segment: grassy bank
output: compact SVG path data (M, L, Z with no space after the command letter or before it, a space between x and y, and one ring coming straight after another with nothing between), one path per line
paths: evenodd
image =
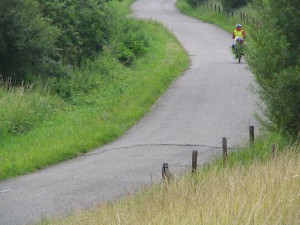
M177 179L169 185L163 184L150 188L130 198L126 198L118 202L105 204L91 210L79 212L66 218L49 221L43 221L47 224L166 224L174 225L181 224L261 224L267 225L280 224L288 224L295 225L300 223L300 216L300 146L285 147L276 153L276 158L272 160L269 153L271 148L270 143L274 143L278 146L284 143L280 136L271 136L264 142L259 143L252 149L247 149L240 154L236 153L229 155L232 165L225 168L221 167L219 162L205 167L197 172L193 177L189 175Z
M76 83L85 82L92 84L93 89L73 93L72 104L66 104L58 100L49 93L41 95L31 103L25 104L30 112L35 101L41 103L46 97L56 99L52 105L46 105L45 109L53 107L53 112L35 122L34 128L21 134L2 137L0 145L0 180L28 173L47 166L76 156L113 140L124 133L127 129L133 125L149 110L151 106L166 89L171 82L188 67L188 57L177 41L164 27L155 22L146 22L140 21L140 25L148 35L150 46L145 55L133 63L130 67L126 67L107 53L103 53L94 61L86 62L81 69L73 69L72 81L76 89ZM11 94L20 96L21 102L26 98L33 99L29 90L22 92L22 88L11 89ZM45 110L38 108L31 114L37 114ZM131 1L123 1L128 6Z
M234 12L236 16L232 17L231 14L226 14L222 12L220 13L219 13L214 10L215 9L210 7L210 3L221 5L219 1L209 1L209 7L205 4L199 6L199 7L195 8L191 7L187 2L186 0L178 0L176 4L177 7L182 13L195 18L218 26L230 33L235 29L235 25L239 23L243 25L243 29L247 30L251 29L251 25L244 22L239 18L239 12L246 12L247 14L251 14L252 12L246 7L245 7Z

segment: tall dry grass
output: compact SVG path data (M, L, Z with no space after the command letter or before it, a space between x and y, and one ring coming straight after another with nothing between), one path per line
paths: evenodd
M286 153L267 163L255 163L247 167L237 167L221 170L216 168L207 173L199 172L195 177L191 179L187 177L177 180L168 186L162 185L139 194L132 198L127 198L115 204L108 204L92 210L82 212L64 219L50 222L50 224L110 224L147 225L152 224L156 225L161 224L167 225L220 224L224 225L235 224L256 225L261 224L268 225L283 224L296 225L300 224L300 160L299 147L295 148Z

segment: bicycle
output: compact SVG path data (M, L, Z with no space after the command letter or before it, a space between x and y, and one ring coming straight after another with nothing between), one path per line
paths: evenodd
M238 38L237 37L236 42L235 46L232 49L233 54L234 54L236 59L238 59L239 64L241 61L242 56L245 54L245 48L246 44L242 38Z

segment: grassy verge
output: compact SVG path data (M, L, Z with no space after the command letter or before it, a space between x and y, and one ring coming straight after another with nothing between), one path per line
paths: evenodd
M47 166L76 156L111 141L122 134L133 125L149 110L151 106L166 89L171 82L188 67L188 57L177 41L164 27L157 23L140 21L148 35L151 45L145 56L137 60L129 69L107 54L100 55L98 59L93 62L88 62L79 70L72 71L79 82L81 76L88 76L98 87L86 93L80 92L73 101L77 101L75 105L64 108L52 114L50 118L36 124L34 129L21 135L7 137L0 142L0 180L28 173ZM103 74L108 76L103 80Z
M21 133L25 133L44 121L50 118L54 113L58 111L65 110L67 106L59 97L51 95L44 90L30 86L22 85L18 87L14 87L9 81L5 82L1 81L0 84L0 138L2 141L8 136L13 135L17 135Z
M232 33L235 28L235 25L239 23L243 25L243 29L247 31L249 29L251 29L251 25L246 23L242 21L241 20L238 16L232 17L223 13L219 13L214 11L214 10L209 9L206 4L200 5L199 7L195 8L191 7L186 1L187 0L178 0L176 4L177 7L182 13L200 20L217 25L218 26L230 33ZM240 9L244 12L248 12L250 10L245 7L242 9ZM211 1L214 3L216 2Z
M47 224L143 224L221 224L288 224L295 225L300 223L300 216L300 146L294 145L277 152L275 159L271 160L270 154L271 142L279 146L285 142L280 136L275 135L267 137L264 142L259 141L253 148L242 152L230 154L231 165L225 168L221 165L220 161L204 167L193 176L188 175L177 179L170 184L161 184L150 188L130 198L126 198L118 202L105 204L91 210L78 212L65 218L48 221L43 221Z
M120 13L126 15L130 14L131 13L130 9L130 5L136 0L115 0L111 2L111 3L116 10Z

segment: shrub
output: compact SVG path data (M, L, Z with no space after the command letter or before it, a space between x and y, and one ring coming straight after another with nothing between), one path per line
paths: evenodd
M149 40L143 28L143 24L133 19L128 18L124 19L119 17L119 18L116 22L115 30L115 34L112 39L108 47L108 49L111 53L113 55L121 62L125 65L129 65L136 59L143 56L149 46Z
M63 99L67 102L73 105L81 105L87 103L83 99L86 95L89 99L91 93L101 93L102 88L108 85L120 76L120 71L122 71L122 67L117 60L110 55L106 54L101 54L91 62L91 60L87 60L82 64L81 68L74 68L67 76L54 78L50 83L49 86L54 93L59 95ZM92 101L92 99L89 100Z
M59 66L56 62L57 56L57 49L55 46L56 39L59 33L58 29L49 25L40 15L37 2L30 0L26 0L22 1L16 0L2 0L0 3L0 47L0 74L4 77L11 77L13 80L20 81L27 79L33 76L44 76L55 72Z
M207 0L187 0L187 3L191 5L192 7L196 7L205 2L207 2Z
M63 1L59 0L37 0L42 5L40 5L43 16L49 20L52 25L58 27L60 30L60 35L57 44L63 59L64 64L79 65L83 58L93 58L96 54L102 50L104 45L107 44L110 36L111 28L113 27L114 19L111 10L106 3L109 0L67 0Z
M249 0L221 0L221 3L225 11L229 11L234 8L240 7L246 5Z
M248 63L255 76L257 84L257 92L264 104L263 111L266 119L261 119L266 126L270 129L283 132L286 134L298 137L300 130L300 39L299 35L300 31L299 25L300 21L300 12L299 14L300 2L297 0L269 0L269 2L262 0L257 0L252 6L257 11L260 22L260 27L252 31L251 35L253 40L250 42L247 54Z

